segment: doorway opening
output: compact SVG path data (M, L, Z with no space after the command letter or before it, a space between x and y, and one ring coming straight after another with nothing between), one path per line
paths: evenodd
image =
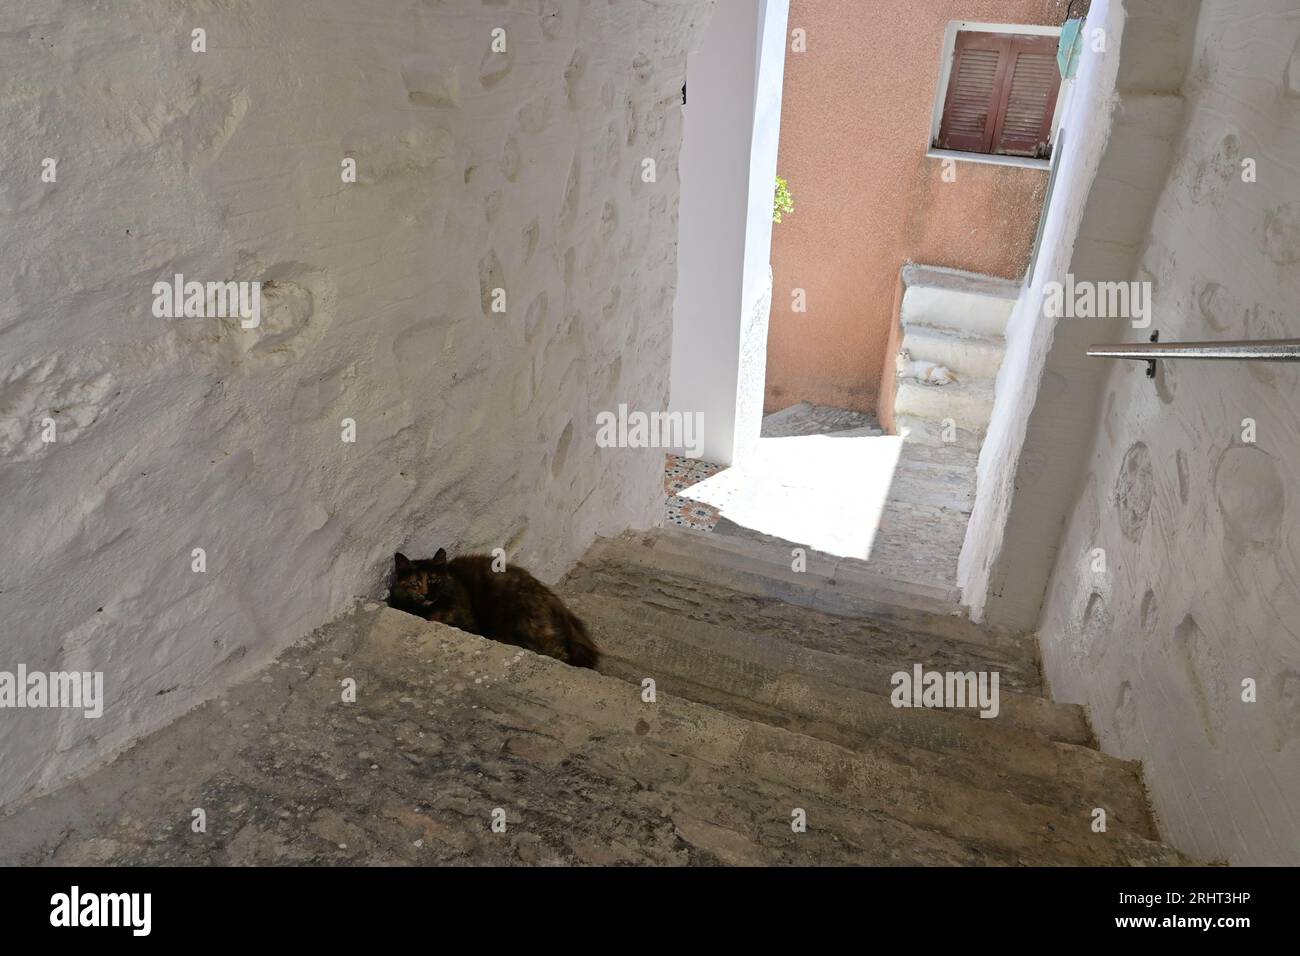
M869 573L959 599L958 562L974 502L979 457L1005 349L1004 334L1030 263L1058 142L1058 119L1070 85L1058 71L1055 47L1064 15L1056 0L1004 0L1001 22L952 21L941 11L892 17L887 6L868 22L841 8L793 1L782 30L779 68L769 61L771 22L759 24L751 149L745 160L748 187L739 314L723 312L721 325L738 331L738 339L709 340L713 351L681 356L674 341L674 407L686 408L680 365L704 358L731 426L701 464L670 456L666 466L667 521L717 534L791 542L864 564ZM691 110L708 111L707 77L692 80L683 153L683 234L691 220L694 145ZM864 59L861 52L884 39L891 56ZM682 281L677 307L690 306L689 283Z

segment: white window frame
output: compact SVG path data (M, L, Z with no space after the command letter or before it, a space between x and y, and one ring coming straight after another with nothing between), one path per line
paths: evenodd
M962 21L950 21L946 29L940 65L938 83L932 114L932 123L927 145L926 158L955 160L1005 166L1051 170L1051 159L973 153L965 151L939 149L933 146L939 135L955 57L955 43L959 32L982 32L1050 36L1060 36L1062 28L1058 26ZM1051 142L1055 144L1056 136L1063 114L1063 106L1071 80L1062 80L1054 110Z

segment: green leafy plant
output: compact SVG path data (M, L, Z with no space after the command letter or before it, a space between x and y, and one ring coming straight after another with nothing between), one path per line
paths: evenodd
M782 223L783 216L794 211L794 204L789 190L787 181L778 175L776 178L773 221L778 224Z

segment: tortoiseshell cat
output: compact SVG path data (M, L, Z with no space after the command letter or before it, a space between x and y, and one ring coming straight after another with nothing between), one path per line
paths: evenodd
M449 560L441 547L431 560L411 560L399 552L395 556L394 575L388 602L392 607L487 638L525 648L579 667L596 667L600 654L582 622L568 610L557 595L522 568L511 566L500 572L492 571L492 558L485 555L468 555Z

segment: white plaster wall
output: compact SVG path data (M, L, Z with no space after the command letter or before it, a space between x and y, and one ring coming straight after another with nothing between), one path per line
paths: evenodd
M677 300L675 304L671 408L688 413L704 414L703 459L725 464L736 463L756 446L761 426L768 321L771 303L770 249L789 0L721 0L698 50L691 55L682 160L681 247Z
M594 415L621 402L650 411L666 406L676 269L677 162L685 55L708 18L708 0L609 3L592 0L165 0L121 0L110 5L56 0L7 0L0 9L0 212L7 240L0 250L0 522L8 537L0 556L0 669L103 670L107 704L99 721L53 709L0 711L0 804L48 787L88 768L248 672L358 594L382 594L393 550L506 548L514 559L553 579L599 534L654 523L661 498L662 452L596 448ZM220 319L157 320L151 313L151 284L181 271L187 279L263 281L263 328L249 332ZM507 290L507 314L487 312L493 287ZM507 54L489 51L493 27L507 29ZM341 182L342 157L357 159L359 182ZM40 182L42 158L57 158L57 183ZM207 549L207 573L191 572L191 548ZM341 443L341 419L356 419L357 444ZM57 442L40 442L42 418L57 421ZM207 30L207 53L190 51L193 28ZM657 183L641 181L645 157L657 160Z
M1015 547L1006 547L1006 529L1017 494L1017 472L1037 394L1043 378L1056 329L1042 314L1043 290L1048 281L1059 281L1069 270L1088 198L1108 144L1118 98L1114 89L1120 57L1113 41L1108 55L1086 45L1064 105L1059 128L1065 131L1066 151L1060 158L1053 196L1044 214L1042 241L1034 273L1023 288L1005 328L1006 351L996 380L994 409L981 450L977 474L977 493L959 561L958 579L963 601L974 620L984 619L987 604L998 596L993 579L998 563L1013 554ZM1123 36L1124 8L1114 0L1094 0L1089 11L1088 29L1104 29L1113 39ZM1054 540L1060 525L1048 529Z
M745 215L749 186L747 174L753 129L752 94L758 32L758 5L752 0L721 0L697 50L688 57L687 92L681 160L682 183L678 293L675 305L671 377L671 408L686 413L703 415L702 458L729 465L733 457L739 351L737 344L745 248Z
M1085 29L1086 47L1061 120L1065 148L1046 218L1041 255L1007 325L1007 354L999 373L993 415L980 459L976 500L959 564L959 584L974 619L1027 630L1036 625L1066 519L1080 487L1109 368L1104 362L1086 357L1088 344L1136 335L1126 320L1054 320L1043 314L1043 288L1048 281L1065 282L1068 273L1088 282L1133 279L1183 124L1184 101L1179 92L1189 64L1196 23L1197 0L1093 3ZM1104 48L1093 45L1094 30L1106 38Z
M743 463L756 452L761 431L765 386L768 331L773 297L771 257L774 194L777 171L785 62L788 32L789 0L761 0L755 83L753 129L747 176L749 185L746 210L735 414L732 463Z
M1109 364L1081 493L1071 509L1045 604L1040 635L1046 673L1057 698L1086 704L1104 749L1142 762L1163 835L1186 852L1240 864L1300 864L1300 502L1294 477L1300 469L1300 370L1293 365L1230 363L1164 363L1154 383L1138 362ZM1163 341L1300 337L1300 89L1287 89L1300 61L1300 5L1292 0L1204 0L1195 38L1194 59L1183 90L1188 112L1135 274L1155 283L1154 323ZM1242 182L1242 159L1258 162L1258 182ZM1107 572L1092 572L1093 548L1105 548ZM1258 702L1242 702L1243 679L1257 682ZM1242 420L1257 421L1257 442L1242 441Z

